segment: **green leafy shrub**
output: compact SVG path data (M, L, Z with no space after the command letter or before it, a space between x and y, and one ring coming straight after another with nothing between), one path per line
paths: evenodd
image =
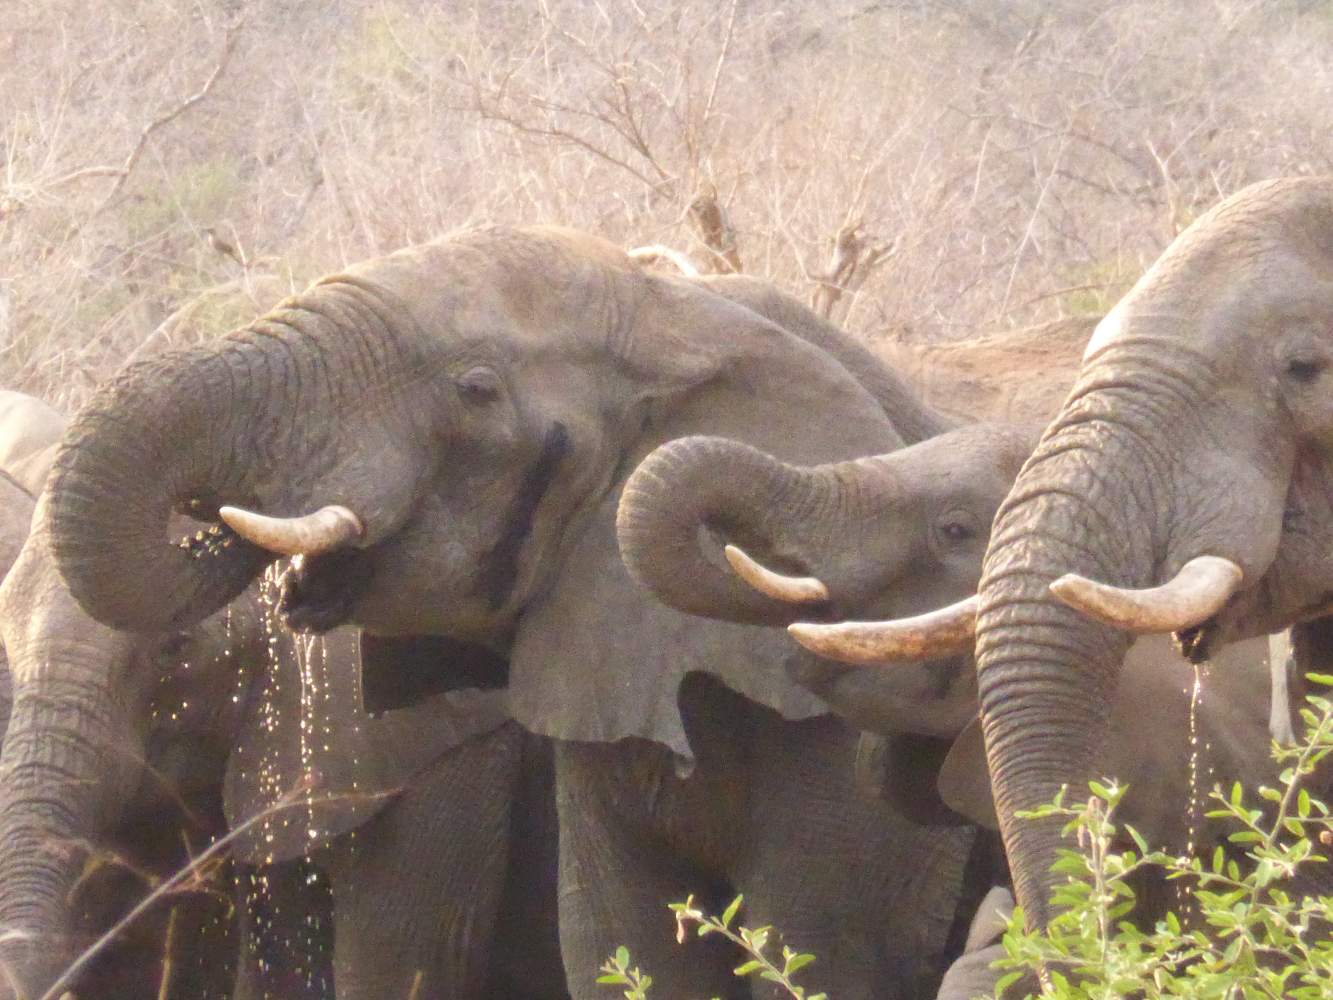
M1076 838L1080 849L1063 851L1053 869L1070 877L1052 898L1063 910L1042 932L1027 932L1021 909L1016 909L1004 940L1007 957L996 964L1008 970L996 987L1000 992L1034 970L1045 970L1040 997L1055 1000L1108 1000L1125 996L1318 1000L1333 997L1333 896L1302 896L1292 891L1292 880L1329 861L1319 847L1333 845L1333 824L1327 804L1311 796L1302 783L1333 750L1333 699L1312 696L1301 713L1306 734L1294 748L1274 747L1276 759L1285 764L1277 788L1260 787L1257 798L1272 805L1266 812L1236 783L1227 794L1214 788L1208 818L1237 826L1227 839L1244 855L1240 860L1218 847L1209 859L1175 856L1152 850L1134 829L1124 828L1138 850L1113 851L1117 829L1112 816L1126 788L1091 782L1091 798L1081 807L1066 806L1061 799L1025 815L1067 817L1066 834ZM1198 915L1187 922L1172 911L1145 932L1127 919L1136 902L1129 878L1148 865L1162 868L1169 879L1185 882ZM1314 683L1333 685L1333 676L1310 674Z
M736 896L720 916L709 915L698 907L691 895L685 901L670 904L669 908L676 916L678 942L683 944L692 927L699 937L718 934L737 945L749 957L733 970L737 977L755 976L780 985L794 1000L829 1000L826 993L810 993L794 982L794 975L815 960L815 956L782 946L780 964L766 953L775 936L774 929L766 926L752 929L734 924L744 896ZM622 946L602 967L597 983L624 987L625 1000L646 1000L653 979L632 964L628 949Z

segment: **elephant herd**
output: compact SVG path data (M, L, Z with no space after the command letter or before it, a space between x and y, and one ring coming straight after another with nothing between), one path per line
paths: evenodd
M1269 731L1283 732L1301 681L1269 656L1269 634L1290 628L1297 669L1323 666L1333 564L1333 180L1303 178L1248 187L1193 223L1105 319L924 351L872 352L784 294L753 278L659 275L602 240L558 228L480 229L348 267L227 337L134 363L104 383L71 421L19 393L0 393L0 636L8 662L0 680L0 998L504 998L608 997L597 968L624 944L662 997L781 997L775 985L733 975L739 957L715 936L679 944L668 904L690 895L715 910L743 892L741 918L818 957L803 977L834 998L967 998L988 989L1011 889L1035 925L1047 922L1059 827L1015 815L1104 774L1129 782L1123 818L1170 850L1210 849L1222 836L1198 822L1214 782L1273 783ZM92 959L70 964L131 905L166 887ZM162 881L221 837L228 850L168 886ZM1147 913L1180 902L1149 879L1140 893Z

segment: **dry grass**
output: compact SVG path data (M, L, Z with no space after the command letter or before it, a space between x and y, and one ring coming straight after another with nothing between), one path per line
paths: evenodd
M741 266L829 304L836 318L873 338L942 339L1099 309L1201 209L1253 179L1333 169L1333 3L1310 0L1008 0L843 0L795 5L785 0L603 0L336 3L331 0L103 0L95 17L73 0L10 0L0 38L0 382L73 406L125 357L218 334L338 265L475 222L555 221L596 230L628 245L663 243L717 262L698 240L696 196L713 190ZM837 235L853 226L882 259L843 295L829 295Z

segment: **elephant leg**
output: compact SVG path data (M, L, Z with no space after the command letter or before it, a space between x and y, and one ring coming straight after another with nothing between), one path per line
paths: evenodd
M511 814L509 863L503 897L497 920L487 997L493 1000L568 1000L557 923L558 824L555 801L551 740L525 733L520 774Z
M523 732L512 722L454 748L417 774L395 800L368 822L320 853L332 877L336 919L335 966L339 1000L375 1000L410 997L414 1000L464 1000L484 997L496 917L508 863L511 804L521 756Z
M858 791L853 770L854 736L839 720L826 718L797 722L774 721L764 726L758 742L753 840L735 879L746 900L743 920L749 925L773 925L789 946L817 957L798 981L843 1000L873 997L898 1000L932 997L947 963L946 951L956 916L974 835L970 827L918 825L905 819L890 803ZM754 997L785 997L777 987L755 981Z
M240 942L235 1000L335 1000L330 934L332 927L332 903L328 881L306 857L262 866L239 866L236 871Z
M697 868L674 856L646 822L642 804L663 792L661 781L672 782L669 762L664 770L635 760L631 742L596 744L555 742L556 796L559 825L559 931L570 995L578 1000L605 998L607 987L594 985L601 966L622 944L630 949L633 963L653 978L653 996L748 998L748 990L731 972L742 958L726 941L689 935L683 946L676 943L675 920L667 905L692 893L707 907L727 899L727 890Z

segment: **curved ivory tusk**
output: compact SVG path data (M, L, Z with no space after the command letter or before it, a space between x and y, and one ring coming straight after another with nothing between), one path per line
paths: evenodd
M655 244L637 247L627 251L627 255L634 261L650 265L662 260L666 260L675 266L685 277L691 278L700 277L700 271L684 253L661 244Z
M244 539L270 552L286 556L304 555L313 556L343 547L361 538L364 529L360 519L349 509L340 505L328 505L306 516L287 518L270 517L233 506L221 506L218 513L224 523Z
M784 575L769 569L755 560L737 546L729 544L724 547L725 557L737 575L758 592L778 600L790 603L816 603L827 601L829 597L827 586L818 578L809 576L799 577Z
M974 645L978 597L973 595L949 606L909 618L872 622L846 622L833 624L795 623L787 627L789 632L801 645L822 656L854 664L880 664L890 661L922 661L970 652Z
M1204 555L1189 560L1171 581L1153 588L1127 589L1096 582L1075 574L1067 574L1050 584L1050 591L1064 603L1092 619L1141 635L1168 633L1198 625L1217 613L1237 590L1243 580L1243 572L1236 563L1226 558Z

